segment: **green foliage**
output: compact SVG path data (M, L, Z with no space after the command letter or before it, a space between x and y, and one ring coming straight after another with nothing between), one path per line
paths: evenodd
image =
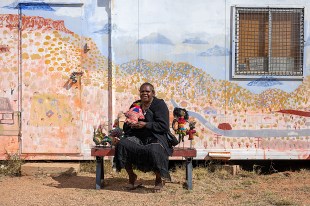
M1 161L0 164L0 175L11 176L20 176L21 174L21 166L24 162L24 160L20 158L19 154L13 153L15 154L10 154L6 153L7 157L7 160Z

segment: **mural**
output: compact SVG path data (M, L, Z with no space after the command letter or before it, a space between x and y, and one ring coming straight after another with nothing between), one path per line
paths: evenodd
M11 105L8 98L0 98L0 124L14 124L14 111L12 110Z
M190 119L196 121L196 135L191 144L198 149L198 159L208 158L208 152L230 152L230 159L310 159L310 102L310 77L307 42L305 49L304 79L300 81L281 80L274 77L264 76L244 81L230 80L230 19L231 5L242 4L250 5L248 1L236 0L214 2L201 0L193 2L185 0L175 2L162 0L156 1L119 0L111 1L111 8L108 0L84 0L82 4L66 3L55 1L37 1L33 3L8 0L0 2L0 144L0 159L5 158L5 152L16 152L29 159L90 159L93 129L100 124L104 125L106 131L113 120L108 120L108 51L112 50L113 117L127 109L131 102L138 98L138 88L142 82L148 81L154 84L157 96L165 100L171 112L171 122L173 107L182 107L189 111ZM291 1L283 1L274 0L260 2L261 6L272 5L291 5ZM308 10L310 6L306 1L297 1ZM189 146L190 142L185 136L185 143L179 146ZM308 25L309 17L305 15L305 25ZM112 23L108 23L110 8ZM304 34L308 38L308 26ZM110 34L112 45L108 44Z

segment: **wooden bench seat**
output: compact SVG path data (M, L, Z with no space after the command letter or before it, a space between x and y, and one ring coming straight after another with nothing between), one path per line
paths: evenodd
M114 148L96 146L91 149L91 156L95 156L96 158L96 189L101 189L104 181L104 157L113 156L114 156L115 150ZM188 190L192 190L192 168L193 170L192 161L193 157L196 157L197 153L196 149L177 147L175 147L172 156L175 157L184 157L186 160L186 172L185 176L186 180L186 185Z

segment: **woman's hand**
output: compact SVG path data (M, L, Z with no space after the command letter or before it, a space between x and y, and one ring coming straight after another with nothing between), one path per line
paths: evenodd
M112 141L112 145L117 145L120 140L118 137L111 137Z
M144 128L146 124L146 122L140 121L136 122L138 123L132 123L130 124L131 128L138 129Z

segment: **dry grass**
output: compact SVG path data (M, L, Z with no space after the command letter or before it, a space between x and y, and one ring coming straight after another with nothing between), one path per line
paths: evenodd
M81 162L81 172L77 176L41 177L0 177L0 195L2 198L0 205L16 205L20 204L27 205L131 205L158 205L162 206L171 205L239 205L249 206L253 205L258 206L274 205L278 206L285 205L310 205L309 195L310 187L310 170L304 169L293 171L287 171L268 174L262 174L256 167L249 171L242 170L234 176L213 164L209 164L205 166L196 166L193 170L193 190L189 191L183 188L185 180L185 167L181 164L176 164L175 170L171 171L172 182L168 182L161 193L153 193L154 179L154 174L135 171L138 176L138 181L142 182L143 186L133 191L129 191L124 188L127 183L127 173L123 170L119 173L114 172L109 161L105 161L105 176L104 189L100 190L95 190L95 161L90 161L86 162Z
M299 171L292 172L288 171L284 172L276 172L276 170L272 170L273 173L267 174L263 174L259 165L253 165L253 170L249 171L241 170L235 177L223 169L216 164L211 164L204 166L198 166L193 169L193 191L181 189L184 182L185 174L185 165L177 165L175 170L171 172L172 182L167 184L163 194L170 196L177 195L177 198L168 199L169 205L257 205L306 205L310 203L307 197L310 193L310 171L303 169ZM120 173L115 173L112 169L110 162L104 166L106 173L117 180L112 184L123 184L127 176L124 170ZM140 179L151 185L153 184L154 175L151 173L146 173L135 171ZM87 167L92 168L96 167L94 161ZM144 193L143 188L137 190L137 193ZM111 186L108 182L107 189ZM303 179L308 178L306 183Z
M203 190L216 196L220 194L225 194L226 199L222 204L235 205L304 205L304 201L308 201L305 196L309 195L309 190L307 190L306 182L301 182L306 177L310 178L310 174L309 170L302 170L298 172L290 173L277 173L265 175L257 174L257 170L249 171L241 170L238 175L234 176L231 175L224 170L216 170L215 172L211 172L202 168L196 168L194 174L194 180L203 180L195 183L196 187L200 187L199 190Z
M94 160L92 161L84 161L80 162L80 168L81 172L92 173L96 173L96 161ZM112 168L109 165L108 167L106 163L105 165L105 168L108 169Z

